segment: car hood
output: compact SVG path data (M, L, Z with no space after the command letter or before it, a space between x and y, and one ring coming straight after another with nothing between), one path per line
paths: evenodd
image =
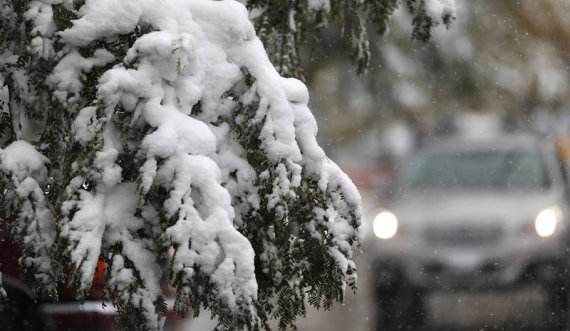
M471 221L481 223L510 222L518 222L526 220L531 220L544 208L561 204L561 196L555 192L517 192L513 193L509 192L449 192L432 192L408 194L395 200L389 205L389 209L394 212L402 222L409 222L434 223L438 225L455 224L462 222Z

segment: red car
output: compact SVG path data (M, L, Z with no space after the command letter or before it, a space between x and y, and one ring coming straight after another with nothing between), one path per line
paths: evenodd
M19 279L18 262L20 251L18 246L11 240L11 236L7 226L7 221L0 216L0 269L3 285L8 295L9 301L8 309L0 313L0 331L108 331L115 330L115 324L118 313L111 303L105 303L101 300L105 283L104 272L105 264L100 262L95 273L91 291L84 302L80 302L75 299L74 291L61 284L58 288L59 302L48 302L37 300L33 292ZM168 311L164 331L174 331L186 324L191 314L180 318L171 309ZM174 291L166 283L164 287L170 308L172 308L173 299L172 295Z

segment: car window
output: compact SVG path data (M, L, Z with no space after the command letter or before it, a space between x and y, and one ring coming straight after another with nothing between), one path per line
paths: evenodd
M458 153L435 151L430 151L420 153L411 159L403 170L400 183L400 190L405 191L440 189L452 189L475 190L479 189L512 190L538 190L550 187L550 182L542 156L538 153L522 151L470 151Z

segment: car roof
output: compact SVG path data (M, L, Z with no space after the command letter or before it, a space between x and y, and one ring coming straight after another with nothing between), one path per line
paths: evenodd
M547 146L553 144L548 144L548 139L544 139L534 135L528 134L505 134L503 135L475 138L456 136L452 136L432 139L423 146L422 150L446 152L462 152L483 150L488 151L496 150L501 151L508 151L512 150L521 151L531 151L544 150Z

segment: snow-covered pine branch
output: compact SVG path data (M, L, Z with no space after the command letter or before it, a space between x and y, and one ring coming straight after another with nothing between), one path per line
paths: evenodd
M106 294L119 310L119 326L131 330L161 330L164 318L164 299L160 289L161 260L174 250L167 275L177 289L176 310L209 308L219 319L221 329L266 329L269 318L278 318L283 329L305 312L306 298L312 305L328 307L336 300L341 300L346 286L355 287L356 276L352 253L360 217L360 197L352 183L316 144L317 125L307 106L309 92L299 80L282 78L271 64L243 5L236 1L182 0L36 0L30 1L0 0L0 90L8 105L0 152L0 182L5 184L0 206L16 218L13 234L24 250L20 265L24 274L36 275L31 285L51 293L58 280L67 279L78 291L80 297L89 290L98 259L107 261ZM59 264L69 260L68 270Z
M53 213L47 201L42 188L47 184L47 173L46 164L48 160L26 141L19 140L12 143L4 149L0 149L0 175L3 179L0 183L4 183L3 187L8 189L4 197L7 203L2 207L13 213L15 220L11 227L12 232L16 238L21 238L22 246L22 255L20 259L21 273L25 281L38 292L42 292L49 297L54 297L56 293L56 285L53 281L54 277L49 253L55 239L56 233Z

